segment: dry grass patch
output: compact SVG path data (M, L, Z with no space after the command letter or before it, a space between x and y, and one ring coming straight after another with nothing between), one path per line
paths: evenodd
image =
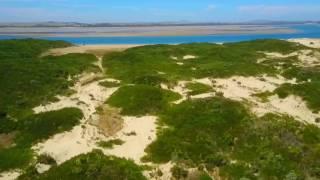
M111 136L115 134L123 128L124 121L120 115L120 110L116 108L112 108L107 105L102 105L98 110L99 118L91 121L91 124L98 127L102 132L105 136Z
M4 148L8 148L11 147L14 142L14 139L16 135L16 132L10 132L12 133L4 134L6 133L0 134L0 149Z

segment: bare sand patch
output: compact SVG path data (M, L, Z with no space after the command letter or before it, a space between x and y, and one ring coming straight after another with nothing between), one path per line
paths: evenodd
M18 178L21 174L21 172L19 171L12 171L8 172L0 173L0 180L14 180Z
M303 38L298 39L290 39L287 41L299 43L305 46L313 48L320 48L320 39Z
M216 95L216 92L208 92L210 93L206 93L195 95L189 97L192 99L200 99L212 97Z
M38 173L42 173L49 170L51 167L51 165L44 164L38 163L40 164L36 164L35 167Z
M193 59L198 58L196 56L192 55L185 55L184 57L183 55L183 60Z
M75 107L81 109L84 114L84 117L81 121L80 125L74 127L71 131L62 133L56 135L44 142L36 144L33 148L38 154L42 154L46 153L50 155L60 164L69 159L80 154L89 152L96 146L95 144L98 139L105 138L103 134L100 133L98 128L89 124L89 121L95 117L96 108L102 105L109 96L117 90L117 88L106 88L99 85L99 81L91 81L87 84L87 79L91 79L92 75L84 74L76 84L72 88L76 93L68 97L62 96L58 96L59 101L45 105L41 105L32 109L37 113L50 111L57 110L68 107Z
M269 58L284 58L293 57L298 55L298 52L293 52L289 54L284 54L277 52L263 52L267 57L267 58L271 59Z
M58 134L44 142L40 143L32 148L39 154L44 154L44 153L48 154L54 158L58 165L78 155L89 152L96 146L96 140L103 137L99 133L97 128L93 126L81 124L73 128L71 131Z
M259 77L248 77L238 76L234 76L229 78L223 79L224 78L211 79L207 78L201 79L197 79L194 81L201 83L211 86L212 86L218 91L223 92L224 97L225 97L236 100L243 100L247 99L252 98L252 95L261 92L269 91L271 92L275 90L278 86L286 82L290 82L292 81L285 80L283 77L279 76L278 78L265 76Z
M320 53L316 51L310 50L300 50L289 54L283 54L276 52L263 52L266 56L266 58L259 59L258 58L257 63L262 63L267 60L274 60L287 58L292 57L297 57L298 59L298 61L292 63L298 66L305 67L313 67L319 65L320 65Z
M195 99L207 98L221 95L227 98L242 102L255 114L260 117L267 113L271 113L282 114L291 116L300 121L305 123L306 122L312 124L319 125L316 121L316 119L320 118L320 114L313 113L307 106L305 102L301 98L297 96L290 96L284 99L281 99L276 95L271 96L264 100L256 96L256 94L268 92L272 92L283 84L285 83L296 84L296 79L285 79L284 77L280 76L273 77L264 75L259 77L253 77L233 76L229 78L212 78L194 79L191 81L179 81L177 85L170 89L175 92L180 94L183 97L173 103L178 104L190 98ZM186 84L192 82L196 82L205 84L211 86L216 91L196 95L192 96L188 96L189 91L185 86ZM165 89L169 89L164 83L161 87Z
M178 57L174 56L170 56L170 58L174 60L178 60Z
M313 67L319 65L320 65L320 59L318 53L320 52L314 52L311 50L301 50L303 51L299 51L301 52L298 56L299 62L300 60L300 65L304 67Z
M291 116L300 121L318 125L315 120L320 117L320 114L315 114L309 109L304 101L300 97L292 95L284 99L281 99L276 95L269 97L266 102L262 102L258 97L255 97L255 94L259 93L268 92L272 92L278 87L282 84L287 83L295 84L296 83L295 79L291 80L286 79L280 76L276 77L270 77L266 76L258 78L259 77L247 77L235 76L230 78L224 79L217 79L211 80L207 78L198 80L195 81L214 86L216 90L222 92L224 97L243 102L248 103L250 108L252 112L259 116L263 116L267 113L283 114ZM209 94L199 95L205 97L209 97Z
M57 110L67 107L76 107L82 110L84 114L85 119L89 119L91 115L95 112L97 107L104 103L104 102L111 94L115 92L118 88L106 88L99 85L99 82L104 80L96 81L92 81L91 79L97 77L93 74L84 74L83 76L71 89L75 91L76 93L68 97L64 96L57 96L59 101L45 105L41 105L37 107L33 108L34 112L37 113L50 111Z
M144 174L148 179L153 180L168 180L172 179L172 176L171 169L174 165L174 163L170 162L163 164L159 164L154 167L152 171L145 171ZM161 176L160 176L158 172L161 172Z
M180 60L178 59L183 60L188 60L197 58L197 56L191 55L186 55L181 58L183 59L181 59L176 56L170 56L170 59L175 60Z
M291 95L283 99L281 99L276 95L269 97L267 102L263 103L259 102L256 102L256 106L252 106L252 111L259 116L262 116L268 113L275 113L288 115L293 117L298 120L311 124L317 125L319 126L320 125L316 123L316 118L320 118L320 114L319 113L315 114L308 108L306 104L301 98L297 96Z
M102 149L107 154L114 155L116 156L134 160L137 164L142 164L141 159L145 154L144 150L149 144L155 140L156 136L156 126L157 128L156 121L157 117L153 116L144 116L140 117L124 116L124 125L123 129L110 138L115 138L120 139L125 142L122 145L116 146L112 149ZM134 131L135 135L128 135Z

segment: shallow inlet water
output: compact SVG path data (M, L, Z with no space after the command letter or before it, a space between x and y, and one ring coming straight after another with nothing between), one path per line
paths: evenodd
M194 36L147 36L113 37L53 37L41 37L41 39L56 40L62 40L76 44L82 45L87 44L174 44L199 42L210 42L214 43L225 42L234 42L251 40L260 39L280 39L303 38L320 38L320 24L306 24L302 25L296 25L282 26L284 27L288 27L297 31L295 33L285 34L244 34L222 35L216 35ZM0 35L0 39L9 39L24 38L28 38L28 36L12 36Z

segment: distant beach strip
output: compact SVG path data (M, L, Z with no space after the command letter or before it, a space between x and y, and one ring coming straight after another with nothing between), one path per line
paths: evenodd
M63 28L47 27L39 28L41 27L4 27L0 28L0 39L41 38L39 39L56 40L62 40L80 45L91 44L170 44L193 43L197 43L210 42L214 43L223 42L235 42L259 39L281 39L304 38L320 38L320 24L302 24L300 25L237 25L193 26L145 27L67 27Z

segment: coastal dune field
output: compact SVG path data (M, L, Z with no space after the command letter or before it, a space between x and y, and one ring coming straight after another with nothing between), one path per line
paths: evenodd
M61 41L31 40L0 40L1 74L0 83L7 86L1 86L0 119L0 180L16 179L58 179L62 177L73 179L89 179L93 176L102 179L152 179L156 180L183 179L320 179L320 173L320 128L320 39L303 39L277 40L271 39L222 44L200 43L173 45L91 45L77 46ZM115 32L87 28L84 33L74 29L61 29L61 33L95 35L145 35L205 34L218 34L229 28L238 33L249 30L253 33L262 32L288 32L292 30L267 27L220 26L216 27L191 27L181 29L174 27L175 32L167 31L168 27L156 31L152 28L119 29ZM31 34L52 35L49 28L39 29L23 28ZM1 29L0 33L9 32L19 34L19 29Z

